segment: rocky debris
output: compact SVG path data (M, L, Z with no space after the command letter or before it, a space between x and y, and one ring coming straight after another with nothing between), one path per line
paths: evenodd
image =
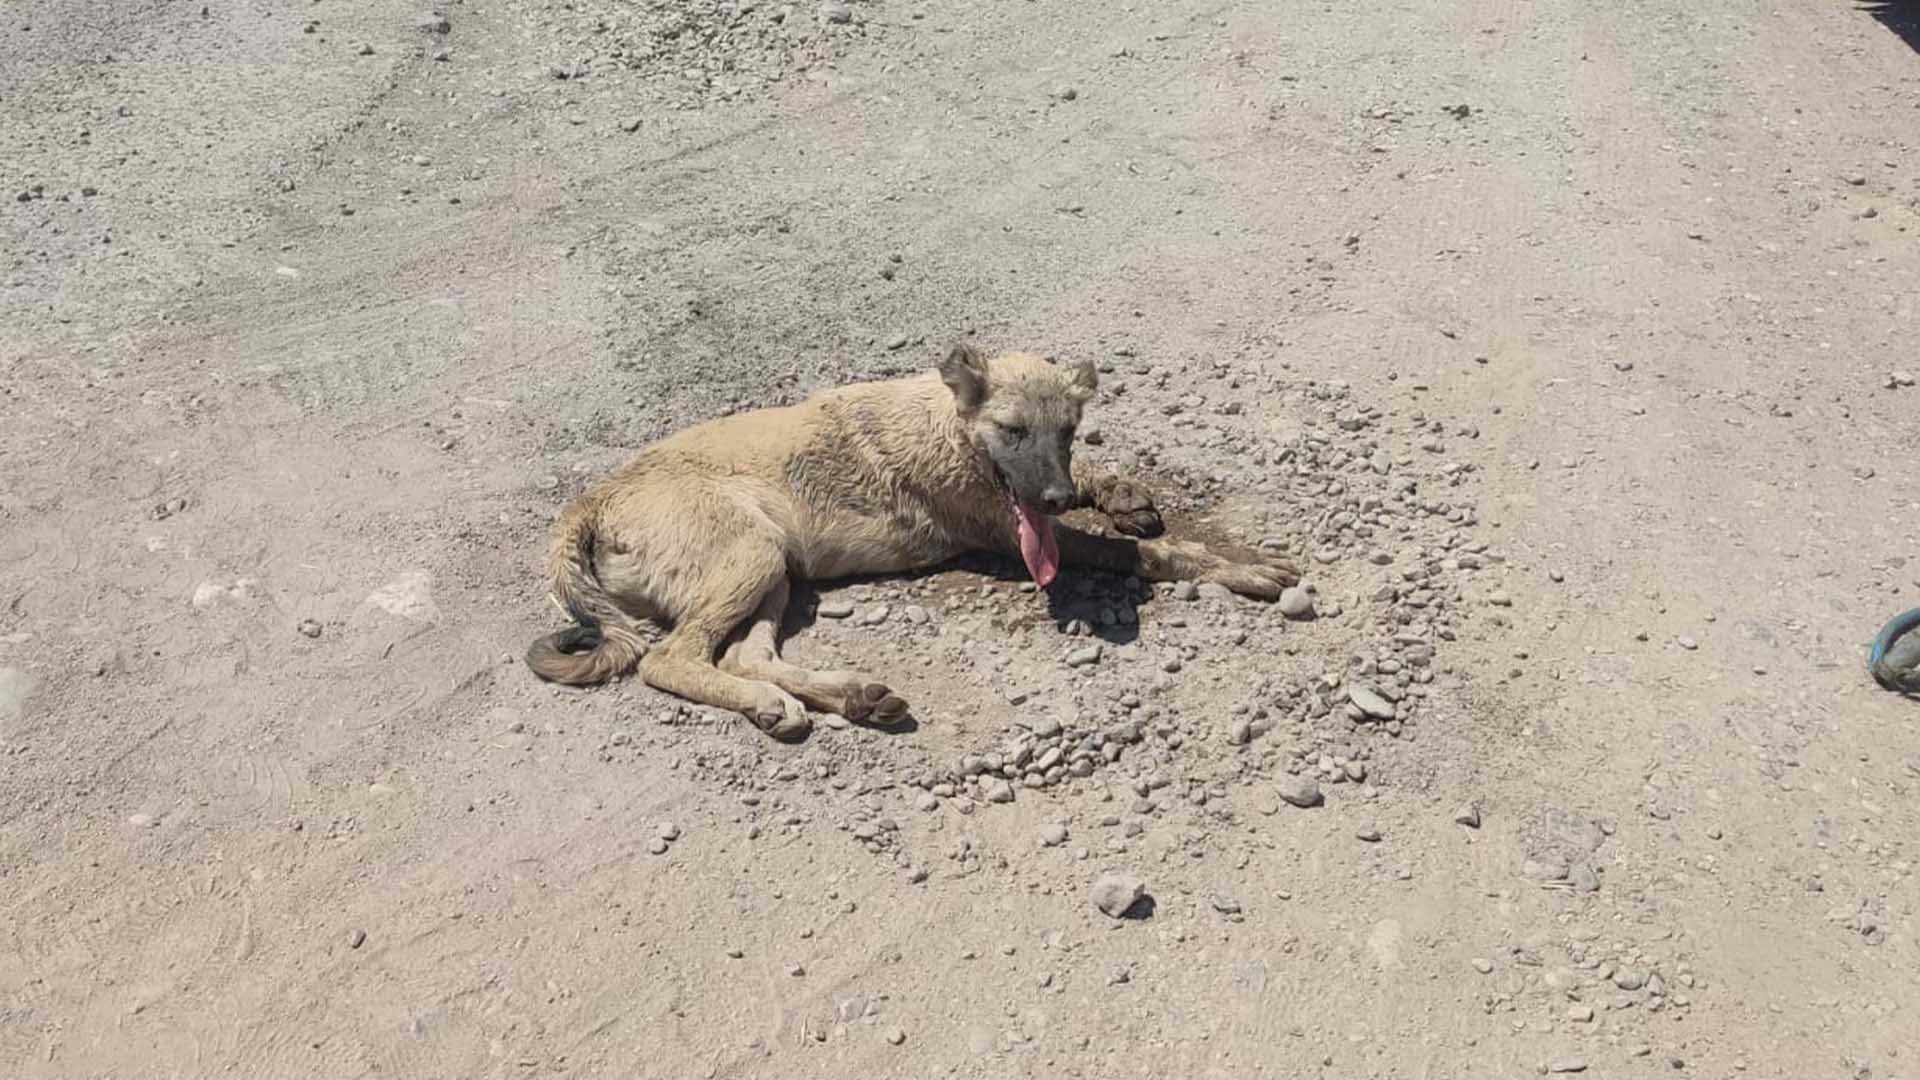
M1102 876L1092 886L1090 898L1097 909L1112 918L1122 918L1145 894L1145 884L1139 877L1118 873L1110 873Z
M1452 820L1455 824L1461 825L1472 829L1478 829L1481 825L1481 813L1477 804L1468 804L1453 815Z
M1910 372L1899 370L1889 371L1885 385L1886 389L1900 389L1914 387L1916 383L1916 376Z
M581 28L571 36L563 32L550 46L577 77L616 72L626 80L644 82L668 107L686 109L757 97L787 81L836 66L885 32L885 22L870 17L871 5L833 0L797 10L793 4L734 3L729 0L580 0L567 4L565 26Z

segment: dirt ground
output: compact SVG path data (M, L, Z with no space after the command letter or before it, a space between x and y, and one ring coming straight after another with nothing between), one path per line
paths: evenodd
M1920 707L1868 681L1863 646L1888 617L1920 603L1920 391L1895 373L1920 369L1920 15L1846 0L1341 4L651 0L499 0L413 8L357 0L51 1L0 9L0 1075L7 1077L1119 1077L1920 1076ZM1311 569L1318 619L1200 590L1068 574L1047 597L1005 562L823 588L794 622L791 657L870 670L913 701L918 725L899 734L823 723L798 747L628 682L585 693L538 684L518 656L557 621L538 568L545 529L568 495L648 441L700 418L925 367L959 337L1097 361L1105 373L1082 453L1153 480L1178 525L1294 553ZM1102 874L1137 875L1150 898L1116 920L1090 899Z

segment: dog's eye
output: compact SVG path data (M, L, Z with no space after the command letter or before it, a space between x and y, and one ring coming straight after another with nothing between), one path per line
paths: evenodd
M1028 432L1026 428L1021 426L999 423L997 425L1004 436L1015 441L1024 440L1027 436Z

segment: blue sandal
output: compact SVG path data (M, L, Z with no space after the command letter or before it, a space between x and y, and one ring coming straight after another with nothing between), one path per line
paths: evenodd
M1920 607L1896 617L1882 629L1872 643L1868 659L1870 672L1879 684L1887 689L1911 694L1920 693L1920 632Z

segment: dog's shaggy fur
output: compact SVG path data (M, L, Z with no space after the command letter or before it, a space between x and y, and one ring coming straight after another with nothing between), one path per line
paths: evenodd
M1062 562L1153 579L1213 582L1268 600L1300 578L1292 564L1262 555L1234 556L1191 542L1104 537L1055 523L1053 516L1078 506L1098 509L1129 537L1157 534L1160 518L1144 491L1126 480L1073 467L1072 444L1083 407L1096 391L1097 377L1091 365L1063 367L1031 354L986 355L957 346L934 374L835 388L796 405L714 419L654 444L567 506L555 527L548 561L554 597L577 625L536 640L526 660L542 678L569 684L597 683L638 668L648 685L705 704L738 711L776 738L799 738L809 730L808 707L883 726L903 721L908 705L881 683L853 671L807 671L780 658L777 636L793 578L820 579L921 569L977 549L1020 555L1039 584L1048 585ZM639 619L671 627L662 640L648 649Z

